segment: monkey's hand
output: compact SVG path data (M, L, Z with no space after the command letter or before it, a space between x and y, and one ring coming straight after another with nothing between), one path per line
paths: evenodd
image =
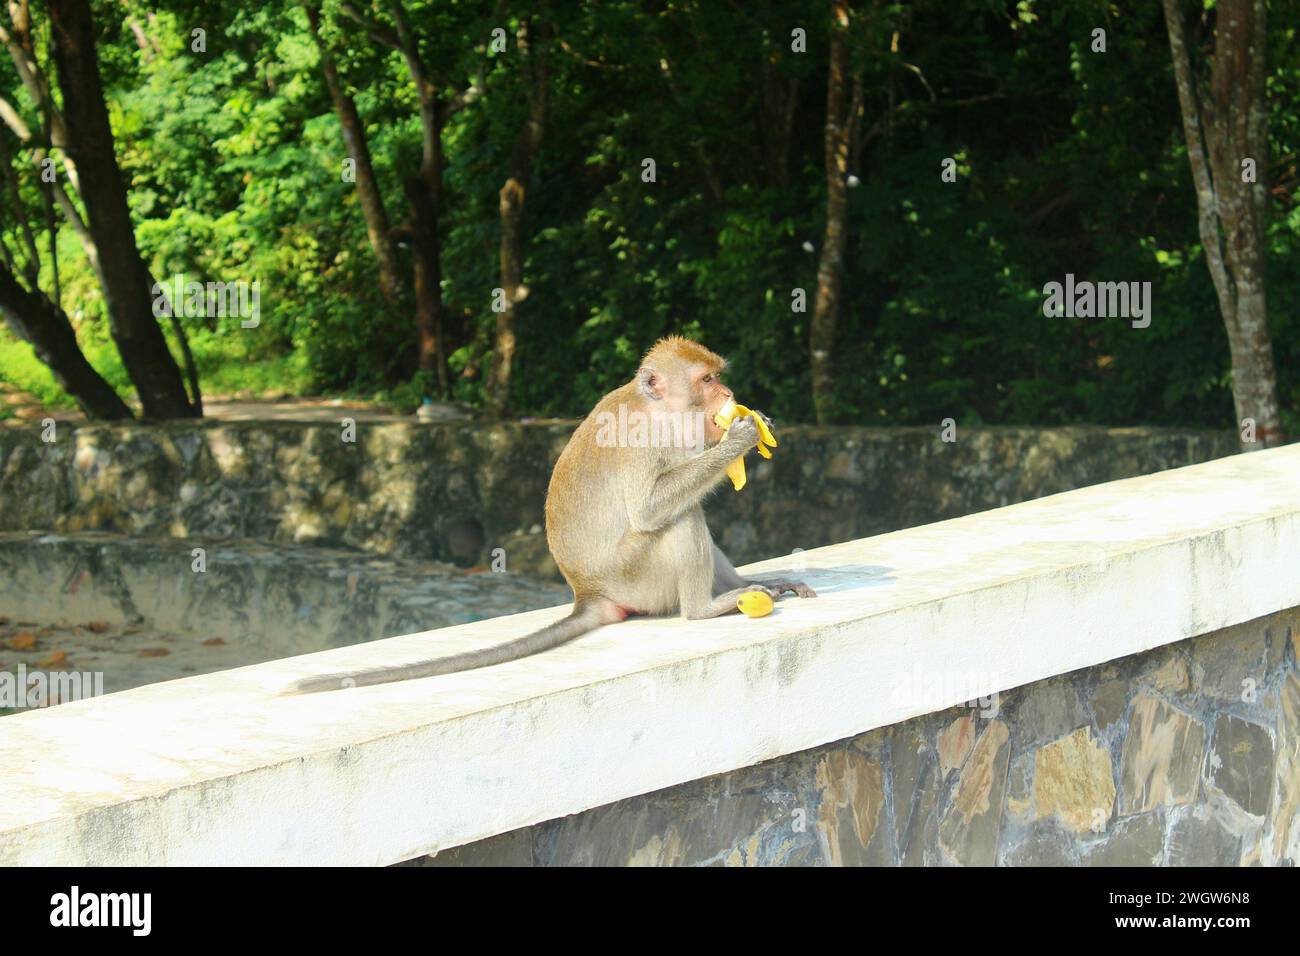
M769 446L775 447L777 442L771 431L771 421L762 413L739 404L730 397L714 418L715 423L726 430L724 442L736 433L737 441L725 444L727 450L738 448L741 454L726 467L726 473L733 483L734 490L739 491L745 486L747 480L743 456L751 448L756 446L761 456L770 460L771 454Z
M730 425L723 440L735 449L737 454L742 455L757 445L760 439L759 427L752 416L747 416L734 420Z

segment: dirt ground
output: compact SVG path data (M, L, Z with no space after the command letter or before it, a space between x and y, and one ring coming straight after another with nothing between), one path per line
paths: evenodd
M148 684L261 662L278 656L273 649L259 657L259 648L229 642L219 637L205 638L200 635L174 635L143 627L91 621L73 625L53 625L0 618L0 671L15 674L20 663L28 673L65 671L102 672L105 694ZM0 707L0 714L12 712Z
M345 415L360 421L409 421L413 416L394 413L392 409L377 404L318 397L299 397L274 399L237 396L204 396L205 417L218 420L239 421L259 420L274 421L333 422ZM36 396L0 382L0 408L10 413L0 423L24 424L50 417L60 422L83 422L86 417L77 409L50 409L42 405ZM454 406L439 404L439 410L450 411Z

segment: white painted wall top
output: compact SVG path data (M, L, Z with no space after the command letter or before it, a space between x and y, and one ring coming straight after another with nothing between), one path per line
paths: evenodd
M0 719L0 864L386 864L812 747L999 691L1300 605L1300 444L1094 487L750 566L748 572L795 571L821 592L817 600L784 599L767 619L730 617L713 621L635 620L605 628L540 657L464 674L298 697L279 695L296 677L394 663L505 641L568 613L556 608L180 680Z

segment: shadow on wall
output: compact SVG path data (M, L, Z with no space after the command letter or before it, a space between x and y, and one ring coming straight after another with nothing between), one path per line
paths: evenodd
M897 579L892 576L893 569L885 566L854 564L822 568L816 567L796 568L786 572L762 572L750 577L750 580L762 581L793 577L810 585L820 596L864 588L876 588L895 583Z

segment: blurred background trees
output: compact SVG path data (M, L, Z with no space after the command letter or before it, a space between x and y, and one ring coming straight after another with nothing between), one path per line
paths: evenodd
M892 425L927 423L1166 424L1237 427L1228 321L1207 254L1165 11L1159 3L1082 0L612 0L596 4L437 0L268 0L262 3L94 0L88 5L115 155L143 268L155 278L261 282L260 325L242 329L239 317L189 316L153 326L170 355L124 352L113 289L140 281L105 275L102 229L122 254L121 223L108 227L76 182L67 82L85 84L59 59L57 13L83 0L5 0L6 55L0 61L0 307L0 380L70 404L81 386L105 416L116 409L95 377L122 399L168 394L167 414L184 414L183 368L187 341L204 392L346 393L413 407L423 396L456 398L498 413L575 416L627 376L647 344L668 331L695 336L731 358L731 381L746 401L782 419ZM1257 102L1266 119L1251 221L1268 308L1258 314L1272 347L1278 421L1291 435L1300 430L1299 260L1300 4L1270 3L1258 92L1216 86L1218 8L1168 0L1184 31L1187 68L1199 104ZM1042 286L1069 274L1094 281L1152 282L1152 324L1140 330L1121 319L1044 318ZM66 351L71 328L89 364L55 375L15 332L22 311ZM1237 226L1225 222L1210 257L1231 258ZM54 82L28 83L24 63Z

